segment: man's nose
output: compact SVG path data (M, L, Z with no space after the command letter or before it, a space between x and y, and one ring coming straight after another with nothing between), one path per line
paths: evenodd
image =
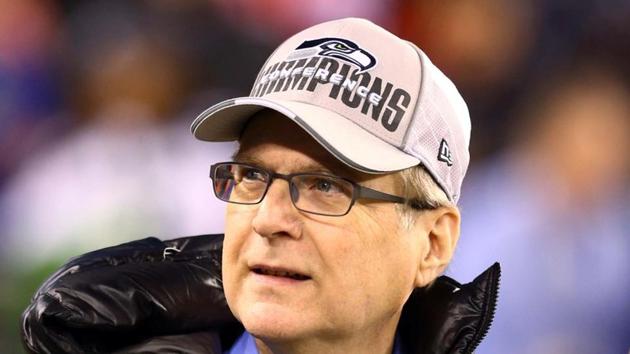
M301 237L302 229L302 222L300 216L300 212L294 207L289 190L288 182L280 179L275 179L271 184L264 198L261 202L255 216L252 221L252 226L255 232L264 237L271 237L288 236L296 239Z

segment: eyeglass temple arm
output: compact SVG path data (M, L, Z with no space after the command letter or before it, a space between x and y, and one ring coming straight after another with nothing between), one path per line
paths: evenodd
M437 206L430 203L425 202L421 200L413 199L408 199L390 194L378 191L361 185L357 185L358 189L357 198L355 199L366 199L387 201L397 203L405 203L409 202L411 207L417 209L426 209L428 210L437 208Z
M387 201L397 203L405 203L407 200L404 198L390 194L378 191L361 185L357 185L357 199L366 199Z

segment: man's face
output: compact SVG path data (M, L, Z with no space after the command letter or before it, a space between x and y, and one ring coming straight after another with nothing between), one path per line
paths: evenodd
M413 287L421 256L429 246L421 221L411 232L398 227L401 219L393 203L357 201L347 215L339 217L320 216L301 212L292 205L287 182L278 178L273 181L263 201L256 205L228 204L223 255L223 282L229 306L248 331L259 337L282 340L298 340L302 338L344 338L360 331L380 331L385 326L396 325L403 305ZM351 179L360 184L391 194L400 194L392 175L369 175L350 170L331 155L294 123L274 112L264 111L252 119L241 138L241 146L237 159L282 174L301 172L325 172ZM290 277L282 272L298 273L302 277Z

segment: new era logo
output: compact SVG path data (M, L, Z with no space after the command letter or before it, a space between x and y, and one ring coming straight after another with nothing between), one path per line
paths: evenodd
M453 163L451 154L450 149L445 139L442 139L440 145L439 149L438 160L441 161L446 162L448 166L452 166Z

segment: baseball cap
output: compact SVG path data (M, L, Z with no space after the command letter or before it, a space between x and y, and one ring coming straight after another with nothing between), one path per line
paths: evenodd
M346 18L314 25L290 37L274 51L260 70L249 96L225 100L205 110L192 123L191 130L196 138L207 141L237 141L245 125L252 115L264 109L275 110L296 123L339 160L354 169L373 174L389 173L422 164L453 202L457 202L469 161L469 147L471 124L467 106L452 82L441 72L417 46L364 19Z

